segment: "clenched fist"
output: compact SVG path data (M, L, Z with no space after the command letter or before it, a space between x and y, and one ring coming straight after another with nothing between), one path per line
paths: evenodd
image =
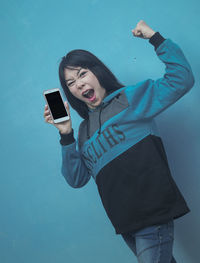
M137 24L135 28L135 29L132 30L132 32L135 37L139 37L145 39L150 39L156 32L151 29L145 22L146 21L140 20Z

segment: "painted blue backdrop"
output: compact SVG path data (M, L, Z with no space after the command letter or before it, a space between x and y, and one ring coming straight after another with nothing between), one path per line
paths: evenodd
M200 122L199 60L200 22L199 17L200 5L198 0L185 1L181 0L156 1L140 0L90 0L64 1L38 0L34 1L24 0L1 1L0 15L1 39L0 43L1 57L0 69L1 77L1 97L0 110L1 114L0 193L0 262L5 263L46 263L116 262L136 262L134 256L119 235L115 235L114 230L104 211L93 179L82 189L71 189L61 175L61 151L58 132L56 128L44 122L43 115L45 103L41 92L45 89L60 87L58 77L58 67L61 57L72 49L79 48L89 50L98 56L114 73L123 84L130 85L148 78L156 79L164 74L164 66L158 59L152 46L147 41L133 37L131 31L141 19L145 20L155 31L159 31L165 38L170 38L182 48L193 69L196 81L193 89L176 103L156 118L157 122L167 153L172 174L189 205L191 213L175 221L175 236L174 255L179 263L194 263L199 262L200 227L199 190L200 184L199 167L200 145ZM71 109L73 127L76 135L81 118Z

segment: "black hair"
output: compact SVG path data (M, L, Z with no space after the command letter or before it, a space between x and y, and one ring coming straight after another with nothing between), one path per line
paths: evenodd
M98 80L100 84L106 91L107 95L120 88L124 86L117 79L114 75L102 61L98 59L95 55L88 51L79 49L70 51L66 56L65 55L62 59L59 66L59 76L60 82L69 103L78 113L82 118L87 119L88 117L88 108L86 104L82 101L73 96L68 87L65 80L64 73L64 69L74 69L78 67L88 69L95 75Z

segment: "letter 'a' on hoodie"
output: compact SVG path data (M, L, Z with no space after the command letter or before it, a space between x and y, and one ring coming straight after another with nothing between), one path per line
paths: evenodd
M89 119L82 122L79 128L78 142L74 139L73 132L68 135L61 135L62 159L62 174L70 186L77 188L84 186L92 176L96 183L103 205L108 216L115 229L117 235L130 231L136 231L150 225L165 222L168 220L182 216L190 211L184 199L172 177L169 167L166 153L155 122L154 118L174 103L190 90L194 84L194 79L191 68L179 46L169 39L163 39L158 32L154 36L155 51L158 57L165 65L165 72L163 77L156 80L149 79L130 86L123 87L113 92L105 97L101 105L95 109L89 111Z

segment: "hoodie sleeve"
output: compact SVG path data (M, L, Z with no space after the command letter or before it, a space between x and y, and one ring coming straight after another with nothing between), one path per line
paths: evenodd
M158 57L165 65L165 73L163 77L156 80L148 79L133 86L127 87L126 92L127 97L130 104L133 110L133 117L135 120L154 117L163 111L178 100L192 88L194 84L194 77L191 68L182 51L178 45L173 42L169 39L164 39L159 43L155 44L155 38L153 43L149 42L154 45L156 53Z
M76 149L76 141L73 136L73 131L72 129L72 133L68 135L64 135L60 134L61 135L61 139L60 141L62 149L62 168L61 170L62 174L69 185L74 188L78 188L82 187L90 180L91 176L88 172L87 168L85 165L83 160L82 160L80 152Z

